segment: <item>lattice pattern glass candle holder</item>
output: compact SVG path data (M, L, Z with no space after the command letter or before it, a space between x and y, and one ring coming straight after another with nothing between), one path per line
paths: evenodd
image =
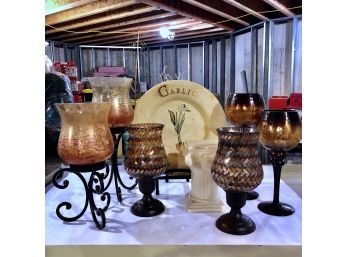
M226 193L227 203L232 208L230 212L221 216L216 222L217 228L226 233L240 235L252 233L255 229L255 224L248 216L241 213L241 209L245 204L248 192L257 187L261 182L263 178L263 171L258 152L258 142L259 132L254 128L244 128L226 127L217 129L219 140L218 149L212 167L212 175L213 179Z
M165 172L168 167L168 162L167 157L162 140L162 132L164 125L155 123L144 123L142 124L132 124L128 126L129 136L129 140L128 147L125 159L125 168L128 174L138 179L139 185L139 189L144 195L142 199L137 201L131 208L132 213L137 216L148 217L158 215L164 211L164 205L159 200L155 199L151 195L155 188L155 184L154 177L158 176Z

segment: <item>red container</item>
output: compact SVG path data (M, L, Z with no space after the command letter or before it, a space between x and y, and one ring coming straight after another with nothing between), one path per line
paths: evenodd
M82 93L81 93L78 91L73 91L73 97L74 103L81 103L83 99L82 97Z
M289 102L288 109L293 109L302 110L302 93L292 93L291 95L290 93Z
M268 106L269 104L269 109L287 109L288 103L289 98L286 96L272 96L269 100Z

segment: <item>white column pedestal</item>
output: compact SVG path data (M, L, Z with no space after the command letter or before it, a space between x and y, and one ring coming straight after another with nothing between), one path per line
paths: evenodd
M212 179L211 172L211 168L217 149L217 140L201 140L197 141L190 141L186 142L186 147L184 151L186 166L187 164L191 171L191 192L187 196L187 208L189 212L210 212L208 211L218 212L222 212L223 203L218 196L218 187Z

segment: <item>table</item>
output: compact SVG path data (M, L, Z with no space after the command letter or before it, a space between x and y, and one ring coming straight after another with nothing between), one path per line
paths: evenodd
M300 256L302 240L302 202L300 197L288 186L282 180L280 187L280 200L292 205L296 210L293 215L285 217L277 217L264 214L257 209L257 204L262 201L272 199L273 191L273 175L271 166L263 166L265 176L257 190L261 196L256 200L248 201L242 211L254 220L256 227L255 233L242 236L236 236L223 233L215 227L215 220L223 213L219 212L192 213L186 212L186 195L190 188L190 183L178 180L168 182L160 181L161 193L155 197L161 200L166 207L165 212L158 216L147 218L138 217L131 214L130 209L131 205L142 196L136 187L133 191L123 191L123 203L118 203L113 186L107 191L111 193L111 203L106 215L106 227L102 230L96 229L89 210L77 221L72 223L65 223L58 218L55 213L56 206L62 201L69 200L74 204L84 201L84 191L82 186L72 173L68 175L70 185L68 189L62 190L53 187L46 192L46 256L94 256L90 254L98 252L98 256L105 256L109 253L122 252L130 256L139 256L139 247L144 254L149 251L149 256L156 253L160 256L172 256L178 249L182 249L182 256L190 256L199 252L201 256L207 256L214 249L223 256L233 256L231 252L223 249L233 248L233 254L245 253L241 256L252 256L253 251L257 251L260 256L270 256L270 251L276 251L284 256ZM219 188L219 194L225 203L225 192ZM124 167L120 166L120 174L127 177ZM223 212L229 212L229 207L225 204Z

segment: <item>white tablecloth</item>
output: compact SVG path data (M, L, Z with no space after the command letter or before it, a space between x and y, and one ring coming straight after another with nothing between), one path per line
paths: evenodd
M262 183L256 190L261 195L257 200L247 201L241 212L250 216L254 221L257 229L252 234L241 236L229 235L218 230L215 226L215 221L223 212L192 213L186 212L186 195L191 185L184 180L172 180L168 183L160 179L160 195L154 197L160 199L166 207L165 212L155 217L145 218L134 216L130 211L130 206L142 196L137 188L131 191L126 190L122 188L123 203L118 203L113 185L108 190L111 194L111 204L106 213L106 227L100 230L95 227L89 208L79 220L69 223L64 222L57 217L55 211L58 204L64 201L69 201L77 208L82 208L85 199L83 185L75 175L71 174L66 177L70 183L69 187L63 190L53 187L46 192L46 246L64 245L66 246L81 245L189 245L267 245L298 246L302 244L301 233L302 206L300 197L288 186L282 180L280 187L280 200L293 206L296 210L293 215L285 217L270 216L259 211L256 206L260 201L272 200L273 190L273 175L271 166L263 166L265 175ZM131 183L122 166L119 166L121 174L125 176L127 184ZM225 192L219 187L221 198L225 203ZM229 211L229 207L225 205L224 213Z

